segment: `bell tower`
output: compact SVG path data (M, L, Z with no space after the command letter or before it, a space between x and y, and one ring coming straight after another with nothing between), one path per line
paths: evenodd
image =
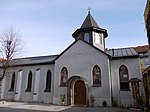
M92 16L89 10L88 13L88 14L86 18L80 28L78 29L72 34L73 38L75 38L75 40L79 39L79 38L98 48L103 51L105 51L105 38L108 36L107 31L106 29L100 28Z

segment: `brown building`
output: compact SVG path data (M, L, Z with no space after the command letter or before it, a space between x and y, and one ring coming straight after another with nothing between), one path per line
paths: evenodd
M140 62L142 71L143 71L149 66L150 62L148 55L149 45L142 45L144 46L140 46L134 47L136 51L140 56Z
M135 47L136 52L137 51L140 56L141 69L143 77L143 82L145 93L145 100L149 105L150 103L150 61L148 55L149 45L142 45L144 46L139 46Z
M147 35L149 47L149 55L148 53L149 57L149 61L150 59L150 0L147 0L147 2L144 14L145 24L147 32Z
M145 23L147 31L148 42L150 46L150 0L147 0L147 2L144 14Z
M150 106L150 62L148 67L145 68L147 69L144 69L143 73L142 71L143 76L143 80L145 91L146 101ZM149 44L148 51L148 56L150 61L150 0L147 0L147 2L144 14L145 23L147 32L148 44Z
M148 67L142 72L143 76L143 82L145 91L145 95L147 104L149 104L150 106L150 66Z

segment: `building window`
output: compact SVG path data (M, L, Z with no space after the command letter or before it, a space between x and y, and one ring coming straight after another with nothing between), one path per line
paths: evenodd
M85 33L84 36L84 40L89 43L89 33Z
M13 72L11 81L11 85L9 91L14 91L15 81L15 72Z
M63 67L61 71L61 82L60 86L66 86L67 81L68 77L68 71L66 67Z
M52 71L48 70L46 78L46 88L44 92L51 92L51 72Z
M99 66L97 65L96 64L93 68L93 86L99 87L100 85L101 87L101 70Z
M28 76L27 89L26 88L25 92L31 92L32 82L32 72L30 71Z
M125 65L121 65L119 69L119 73L120 83L120 90L129 90L129 79L128 70L126 66Z

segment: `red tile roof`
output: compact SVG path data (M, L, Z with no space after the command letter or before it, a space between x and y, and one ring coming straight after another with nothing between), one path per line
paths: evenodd
M0 62L2 62L6 59L1 58L0 57Z
M149 46L150 45L145 45L141 46L135 47L136 52L140 53L144 53L148 52Z

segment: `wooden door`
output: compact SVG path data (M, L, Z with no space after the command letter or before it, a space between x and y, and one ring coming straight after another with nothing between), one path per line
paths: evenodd
M74 104L77 105L85 105L86 103L86 89L84 81L80 80L78 82L77 80L74 86Z

